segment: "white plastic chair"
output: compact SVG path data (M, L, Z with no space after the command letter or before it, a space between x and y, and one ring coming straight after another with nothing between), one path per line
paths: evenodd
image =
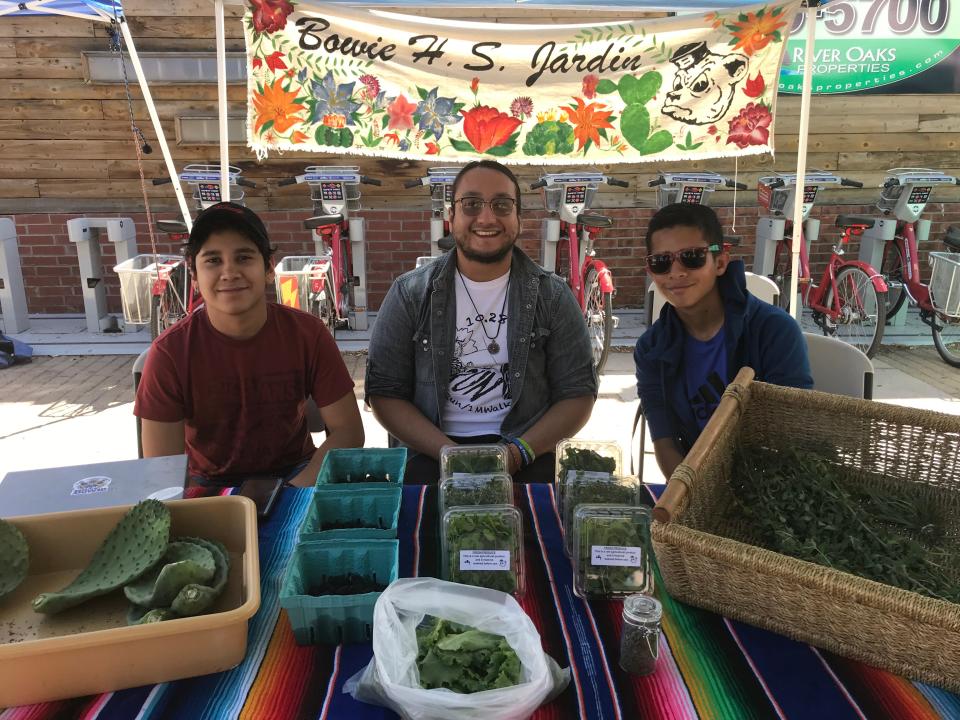
M779 289L775 282L766 276L759 275L746 271L746 285L749 292L759 299L770 304L778 305L779 300ZM645 305L646 313L646 323L648 327L658 319L663 306L667 301L652 280L647 292Z
M873 388L874 368L870 359L859 349L840 340L818 334L805 332L804 337L807 344L808 354L815 390L869 400L873 400Z

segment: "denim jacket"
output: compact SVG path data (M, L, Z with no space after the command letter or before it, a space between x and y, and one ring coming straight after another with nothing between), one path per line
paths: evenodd
M590 395L597 397L598 385L587 329L577 301L562 279L542 269L515 247L511 264L507 335L512 406L501 426L501 436L519 436L535 423L550 406L561 400ZM380 308L370 339L364 395L398 398L412 402L436 427L441 427L442 410L447 398L456 329L455 248L431 263L400 276L391 287Z

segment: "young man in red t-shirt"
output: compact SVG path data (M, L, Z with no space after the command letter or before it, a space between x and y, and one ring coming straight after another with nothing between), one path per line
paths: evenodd
M253 211L225 201L202 212L193 226L185 253L205 305L161 335L150 348L133 412L142 419L142 444L145 457L187 453L190 475L217 483L238 484L245 476L267 474L286 476L294 486L313 486L325 453L331 448L363 446L364 433L352 381L332 336L316 316L266 301L266 286L273 280L272 251L263 223ZM316 449L307 428L305 409L308 396L316 403L326 427L326 440Z

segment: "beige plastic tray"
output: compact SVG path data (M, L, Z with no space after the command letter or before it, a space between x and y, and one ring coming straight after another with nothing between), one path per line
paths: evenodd
M21 517L9 520L26 536L30 550L29 575L13 594L0 601L0 708L105 692L222 671L239 664L246 652L247 622L260 606L260 587L255 503L242 496L221 496L167 502L172 518L171 536L198 536L222 542L230 553L231 565L227 588L211 614L140 626L125 626L127 603L120 590L51 617L33 612L30 602L38 593L62 588L84 568L102 541L130 506Z

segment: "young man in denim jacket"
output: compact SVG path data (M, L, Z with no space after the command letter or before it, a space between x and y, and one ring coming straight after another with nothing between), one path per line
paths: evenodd
M723 231L715 212L705 205L673 204L659 210L651 220L646 233L647 267L650 276L667 301L657 321L640 337L634 352L639 395L653 441L657 462L668 479L700 434L718 404L723 391L741 367L750 366L756 373L756 380L786 386L811 389L812 383L806 344L798 323L781 309L757 299L747 292L743 261L731 261L723 248Z
M596 397L598 384L586 327L577 302L563 280L537 266L515 245L520 232L520 189L514 174L502 164L484 159L465 166L454 183L451 225L457 247L433 262L396 279L380 308L370 342L365 389L367 400L386 431L412 450L406 476L413 483L435 483L439 474L437 460L443 445L494 442L506 444L510 471L518 482L552 481L554 470L553 451L558 440L574 435L588 420Z

